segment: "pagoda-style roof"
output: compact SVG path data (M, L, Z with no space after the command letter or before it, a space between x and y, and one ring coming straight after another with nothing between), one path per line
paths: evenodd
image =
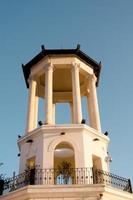
M46 49L45 50L44 45L42 45L42 51L34 57L34 58L24 65L22 64L23 73L24 73L25 80L27 87L28 88L29 88L28 79L30 74L30 70L32 67L33 66L43 59L44 57L49 56L63 55L65 56L69 55L74 56L78 58L89 65L94 71L95 74L97 78L97 82L96 85L98 86L99 79L100 75L101 67L101 62L97 62L82 51L80 49L80 44L79 46L78 44L76 49Z

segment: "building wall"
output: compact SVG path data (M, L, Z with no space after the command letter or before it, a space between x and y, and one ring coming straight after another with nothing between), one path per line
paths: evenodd
M106 161L108 144L109 140L108 137L100 133L97 133L97 131L85 125L81 124L77 125L66 125L47 126L43 126L33 131L32 133L25 137L20 139L19 144L20 151L21 155L20 160L20 173L22 173L25 169L26 164L27 160L33 157L35 157L37 167L38 165L39 167L44 169L49 168L54 168L54 151L57 145L63 142L66 142L72 146L74 150L75 156L75 167L77 168L88 167L93 167L93 157L96 156L101 160L101 165L103 170L108 171L108 165ZM26 142L30 139L34 140L31 144ZM61 135L61 131L62 132L66 133L63 135Z

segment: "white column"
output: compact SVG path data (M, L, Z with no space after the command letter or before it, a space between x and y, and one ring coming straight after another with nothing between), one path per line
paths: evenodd
M35 101L36 89L37 85L36 81L31 78L30 77L29 84L29 91L28 106L27 121L27 126L26 131L27 133L33 130L34 126L34 121L35 123L34 119L35 107Z
M71 115L71 120L73 124L74 122L74 118L73 107L73 103L71 102L68 104L70 105Z
M38 122L38 103L39 97L37 96L35 96L35 103L34 116L34 128L37 128Z
M89 80L88 84L89 92L87 93L88 105L88 109L90 122L90 126L97 130L101 132L101 128L100 119L99 110L97 97L96 86L96 79L95 75L94 75L90 77Z
M45 66L45 124L52 124L53 118L53 67L51 63L50 62L48 66Z
M55 124L55 109L56 105L57 104L53 103L53 124Z
M81 102L80 87L79 72L79 66L75 63L73 63L72 66L72 82L73 98L73 105L74 119L74 123L81 123L82 119L82 113Z

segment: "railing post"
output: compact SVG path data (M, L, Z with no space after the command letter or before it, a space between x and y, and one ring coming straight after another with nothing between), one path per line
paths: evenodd
M34 185L35 183L35 168L31 169L30 168L29 177L29 181L30 185Z
M94 168L92 166L92 174L93 184L96 184L96 174Z
M93 180L93 184L100 184L102 182L101 179L101 174L100 170L92 168Z
M132 180L128 179L129 187L129 192L132 193L132 186L131 181Z
M4 180L2 180L4 179L0 180L0 195L2 195L4 190Z

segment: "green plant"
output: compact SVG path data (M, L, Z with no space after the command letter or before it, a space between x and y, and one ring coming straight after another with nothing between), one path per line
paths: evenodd
M58 166L58 173L62 175L63 175L64 180L65 178L69 178L70 177L72 173L71 168L71 163L66 161L62 161Z

